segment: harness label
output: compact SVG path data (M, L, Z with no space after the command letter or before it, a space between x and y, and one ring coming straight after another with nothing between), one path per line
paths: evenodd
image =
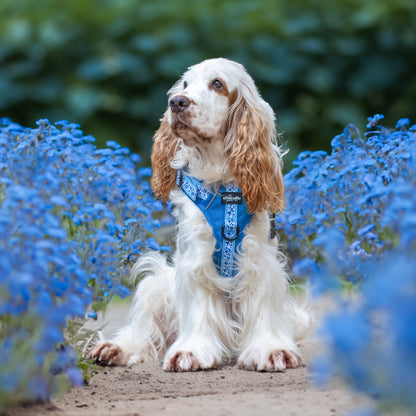
M221 195L221 203L224 204L228 204L241 205L243 202L243 197L241 192L222 192Z

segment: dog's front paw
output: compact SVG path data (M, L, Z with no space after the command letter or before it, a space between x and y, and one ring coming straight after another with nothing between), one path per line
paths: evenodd
M123 352L121 348L117 345L110 342L105 342L98 345L94 348L88 353L88 357L96 363L100 365L119 365L121 366L126 365L126 356Z
M163 368L165 371L174 372L194 371L203 370L214 369L218 368L218 362L214 359L208 363L204 363L200 360L198 360L192 352L177 352L167 356L164 361Z
M240 369L256 371L283 371L288 368L295 368L299 366L301 362L300 356L296 352L288 350L281 350L277 349L265 354L262 354L254 352L242 355L237 362Z

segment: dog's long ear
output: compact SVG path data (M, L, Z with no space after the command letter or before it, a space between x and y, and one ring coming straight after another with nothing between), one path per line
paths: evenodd
M155 197L164 201L168 201L170 192L175 185L176 175L176 171L171 166L175 151L178 145L178 139L172 132L168 120L168 111L166 111L160 125L153 138L154 139L151 158L152 166L152 174L151 185Z
M248 83L242 86L237 99L231 107L228 122L228 131L225 139L225 143L232 175L236 178L239 186L242 190L250 213L265 210L271 212L277 212L284 209L284 185L282 173L282 163L279 149L277 145L274 113L270 106L261 98L251 78Z

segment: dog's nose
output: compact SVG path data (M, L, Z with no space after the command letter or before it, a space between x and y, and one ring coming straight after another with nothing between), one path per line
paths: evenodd
M189 99L188 99L184 96L175 96L169 100L169 105L172 111L172 112L177 113L181 112L185 110L185 108L189 107L190 103Z

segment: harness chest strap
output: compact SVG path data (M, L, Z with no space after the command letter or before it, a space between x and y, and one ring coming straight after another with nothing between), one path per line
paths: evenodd
M244 230L251 220L253 214L248 213L247 205L239 188L232 184L227 185L220 188L219 192L215 192L211 189L206 189L202 182L188 175L182 170L177 170L177 184L188 197L195 203L205 216L212 229L216 242L216 249L213 255L213 260L219 274L224 277L234 277L238 271L235 262L236 254L244 236Z

